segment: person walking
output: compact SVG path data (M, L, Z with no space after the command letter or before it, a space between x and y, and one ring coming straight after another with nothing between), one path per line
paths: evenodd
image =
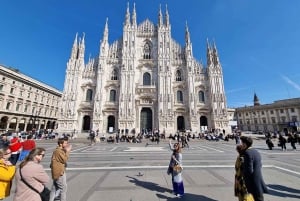
M248 193L244 179L242 174L243 170L244 157L243 152L244 154L243 146L244 145L240 144L236 146L236 150L238 153L238 155L235 164L235 174L234 191L234 195L239 198L238 199L239 201L243 201L247 200L246 196L252 196L253 199L253 197L252 195Z
M40 163L43 158L44 158L45 154L45 149L41 147L37 147L39 148L32 149L29 153L27 157L20 163L19 168L16 172L16 190L13 201L41 201L41 199L40 194L33 190L32 188L36 189L38 192L42 192L49 181L50 178ZM27 184L28 184L32 187L31 189Z
M51 168L53 183L50 196L50 201L58 200L62 201L66 201L67 184L66 175L67 160L68 160L72 145L69 145L67 137L63 137L58 139L58 145L56 149L54 151L52 155L50 168Z
M243 155L244 157L244 162L242 168L243 168L242 173L248 193L251 193L253 196L255 201L263 201L264 199L263 193L268 193L268 190L263 179L262 173L261 168L262 170L262 165L261 156L259 152L256 149L252 148L253 141L251 137L242 136L241 139L244 151Z
M279 144L281 147L282 151L286 151L286 145L287 139L286 141L285 137L281 136L283 135L281 133L279 136Z
M182 172L180 171L174 171L174 169L173 169L175 165L179 165L182 169L182 157L181 148L179 143L175 143L173 147L170 139L169 143L169 146L170 148L173 152L169 163L169 167L167 172L169 175L170 173L172 177L173 193L178 197L180 197L184 195L184 187L183 183Z
M5 148L1 148L0 151L0 200L2 200L10 195L11 185L12 187L12 181L14 177L15 173L15 166L11 164L12 163L8 160L11 154L11 150L7 147Z

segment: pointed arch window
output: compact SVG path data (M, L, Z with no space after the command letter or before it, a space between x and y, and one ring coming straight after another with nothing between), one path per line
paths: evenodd
M143 59L151 59L151 46L149 42L146 42L144 46L144 52Z
M91 89L87 89L86 96L86 101L92 101L93 94L93 90Z
M143 85L151 85L151 77L150 73L147 72L143 74Z
M179 103L183 103L183 95L182 91L178 90L177 93L177 102Z
M110 94L109 101L112 102L116 102L116 90L110 90Z
M178 81L182 81L182 75L180 70L177 70L175 76L175 80Z
M200 102L204 103L205 101L205 96L203 91L199 91L199 102Z
M118 80L118 71L115 69L114 69L111 74L111 80Z

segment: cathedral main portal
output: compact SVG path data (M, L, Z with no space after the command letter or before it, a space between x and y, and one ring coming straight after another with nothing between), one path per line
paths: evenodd
M152 128L153 123L152 118L153 118L152 111L150 108L142 108L141 112L140 121L140 128L143 129L149 130L153 130L153 126Z

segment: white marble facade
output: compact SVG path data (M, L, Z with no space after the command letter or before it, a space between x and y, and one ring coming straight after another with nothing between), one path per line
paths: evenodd
M70 58L67 64L66 74L60 114L58 129L65 132L75 130L79 132L91 130L97 130L101 133L118 130L130 133L134 132L138 133L144 129L153 130L158 129L162 132L173 133L179 130L191 130L196 132L206 129L222 129L229 130L227 109L222 70L216 46L207 41L207 61L205 65L194 58L189 29L185 26L185 44L182 46L173 39L171 33L171 26L167 8L164 14L160 8L158 12L158 20L157 25L147 19L137 25L136 7L134 5L131 13L128 5L123 26L123 37L110 44L108 43L109 31L108 20L106 20L98 58L91 58L85 63L85 36L80 38L76 35Z

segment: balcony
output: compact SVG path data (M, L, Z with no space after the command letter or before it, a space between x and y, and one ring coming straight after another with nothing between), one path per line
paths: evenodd
M156 97L157 89L156 90L156 85L136 85L136 94L142 97Z

